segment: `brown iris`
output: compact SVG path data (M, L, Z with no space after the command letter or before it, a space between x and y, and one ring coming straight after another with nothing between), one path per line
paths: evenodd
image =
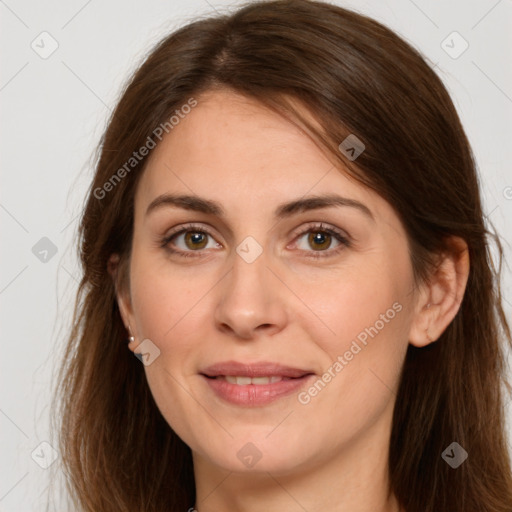
M202 249L207 243L207 234L197 231L190 231L185 234L185 243L189 249Z
M318 249L326 249L330 247L331 241L331 235L327 233L320 231L314 231L309 233L308 237L308 241L313 247L316 243Z

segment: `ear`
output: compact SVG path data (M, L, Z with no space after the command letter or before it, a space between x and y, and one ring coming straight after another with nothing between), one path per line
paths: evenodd
M449 251L441 255L435 270L428 281L420 287L419 297L416 304L414 317L409 334L409 340L412 345L419 347L425 346L437 340L451 322L459 310L464 294L468 278L470 265L467 245L465 241L458 237L449 237Z
M135 322L129 289L129 287L121 283L122 276L121 275L122 271L128 269L121 269L120 258L118 254L112 254L109 259L107 265L107 269L113 280L116 296L116 298L122 319L126 329L130 337L135 336L130 326L134 326ZM136 338L128 344L128 348L133 351L137 343Z

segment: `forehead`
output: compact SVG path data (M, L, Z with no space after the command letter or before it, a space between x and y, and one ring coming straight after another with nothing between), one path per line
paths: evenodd
M151 154L137 191L136 209L145 209L156 196L168 192L202 195L224 204L229 211L229 201L236 201L238 206L262 208L309 194L322 194L336 192L360 200L380 200L376 194L357 182L332 163L307 134L292 122L258 102L230 91L216 91L207 93L197 98L197 104L163 139Z

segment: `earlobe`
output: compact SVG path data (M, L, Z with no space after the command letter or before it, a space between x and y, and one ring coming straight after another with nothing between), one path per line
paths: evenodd
M429 282L425 283L420 292L415 314L409 335L409 340L412 345L419 347L425 346L437 340L453 320L460 308L468 279L470 266L468 249L465 241L458 237L451 237L449 243L450 250L441 256L440 260L435 270L430 277Z
M130 327L128 324L127 329L129 333L128 342L128 347L133 353L135 346L135 337L134 337Z

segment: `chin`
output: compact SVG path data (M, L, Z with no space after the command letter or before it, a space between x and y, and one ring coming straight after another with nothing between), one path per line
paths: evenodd
M246 436L237 436L228 443L224 443L217 445L210 444L200 448L199 452L213 464L230 472L243 473L270 473L274 475L285 475L295 471L302 466L308 465L311 460L304 448L304 443L294 443L286 442L283 436L276 436L274 440L268 437L268 429L264 433L256 432Z

